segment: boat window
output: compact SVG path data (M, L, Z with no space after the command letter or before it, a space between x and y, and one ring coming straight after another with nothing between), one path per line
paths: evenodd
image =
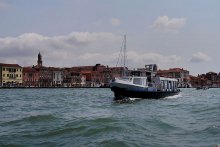
M121 80L128 81L130 79L128 78L125 77L121 78Z
M148 75L147 79L150 83L151 81L151 77L149 76Z
M140 78L134 78L133 80L133 84L142 85L141 80Z

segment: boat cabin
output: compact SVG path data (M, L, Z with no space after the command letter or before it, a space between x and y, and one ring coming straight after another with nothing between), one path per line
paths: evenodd
M160 77L155 77L151 78L150 76L148 77L138 77L132 76L134 77L128 77L124 78L126 77L119 79L125 82L127 82L127 84L135 85L143 88L148 88L149 91L177 91L177 83L178 81L176 79Z
M178 80L176 79L169 78L159 77L159 81L160 83L158 89L158 90L163 91L177 91L178 90L177 86Z

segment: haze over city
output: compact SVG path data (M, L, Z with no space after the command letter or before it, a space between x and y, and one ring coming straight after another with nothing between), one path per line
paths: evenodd
M220 17L219 0L206 1L196 0L186 0L182 1L170 0L165 1L161 0L141 0L137 1L129 0L113 0L109 1L105 0L41 0L35 1L21 0L17 1L13 0L0 0L0 16L1 20L0 27L0 63L15 63L24 66L36 65L37 53L41 52L45 66L66 67L85 65L94 65L98 63L111 66L115 66L117 62L117 58L122 44L124 34L127 34L127 56L129 68L142 67L146 64L157 63L160 69L165 69L179 67L189 70L190 74L194 75L211 71L215 72L219 72L220 60L219 56L220 52Z

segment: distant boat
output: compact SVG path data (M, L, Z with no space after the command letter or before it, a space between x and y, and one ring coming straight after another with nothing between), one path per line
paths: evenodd
M177 87L177 80L172 78L168 78L160 77L155 76L155 72L157 69L156 63L151 65L149 65L145 66L145 68L138 71L135 71L135 73L139 73L140 74L135 74L127 73L124 70L124 76L120 78L116 78L111 81L110 83L110 87L112 91L113 91L115 96L115 100L119 100L128 97L133 98L137 98L152 99L150 98L157 99L162 98L179 94L180 90ZM126 36L124 37L125 41L124 41L126 44ZM126 48L124 48L124 53L126 53ZM125 60L124 58L124 62L126 62ZM124 65L124 69L126 69L125 67ZM126 45L123 46L126 47ZM126 55L123 56L126 57Z

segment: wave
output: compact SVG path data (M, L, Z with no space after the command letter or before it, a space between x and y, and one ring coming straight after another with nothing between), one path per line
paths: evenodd
M85 119L70 123L66 124L62 126L56 127L55 128L44 133L39 136L44 137L51 137L67 135L82 137L93 137L96 135L97 135L110 132L116 132L120 130L120 128L119 126L115 126L116 120L111 118L99 118L95 119Z
M48 137L57 136L65 134L68 134L72 132L80 132L86 129L88 127L83 125L81 126L80 126L69 128L70 127L66 128L63 128L63 127L53 130L50 131L45 133L46 134L42 134L41 137Z
M136 98L126 97L128 98L124 98L119 100L114 100L115 103L123 104L124 103L133 103L133 102L142 100L142 98Z
M0 146L3 147L22 147L24 146L16 143L11 143L7 144L9 143L3 144L0 143Z
M18 123L29 122L33 123L34 122L42 122L49 121L57 119L56 117L50 114L45 114L47 115L37 115L25 117L20 119L14 120L4 123L4 124L9 125L17 124Z
M115 120L111 118L96 118L98 119L91 120L91 122L96 124L97 123L106 123L104 124L108 123L112 123L116 121Z

